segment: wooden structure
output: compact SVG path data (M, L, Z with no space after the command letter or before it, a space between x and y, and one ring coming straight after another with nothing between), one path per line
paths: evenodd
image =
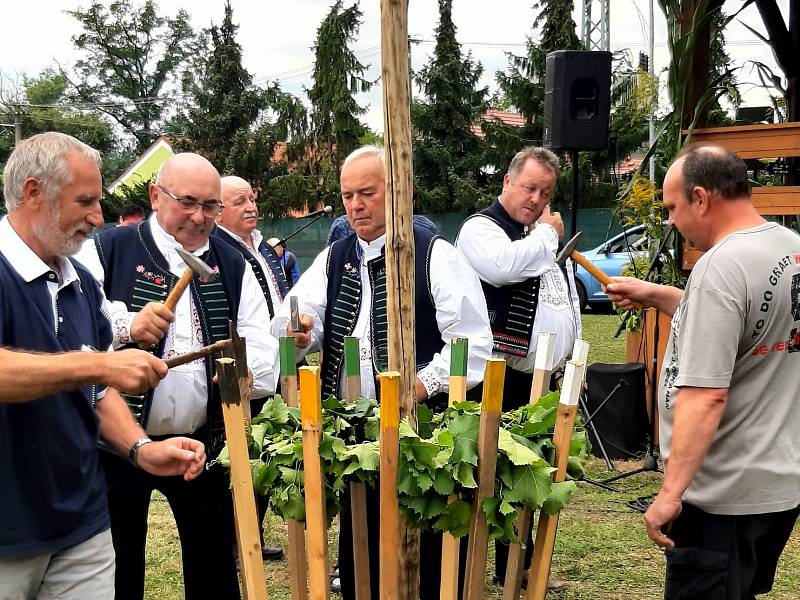
M713 143L735 152L741 159L792 158L800 157L800 121L787 123L767 124L694 129L691 138L692 143ZM785 186L752 187L752 202L759 213L766 216L793 215L800 215L800 186ZM688 270L693 267L702 252L684 242L682 264L682 268Z

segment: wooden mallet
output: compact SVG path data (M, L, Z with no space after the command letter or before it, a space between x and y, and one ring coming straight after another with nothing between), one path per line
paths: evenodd
M218 272L210 267L203 261L199 258L181 248L176 248L177 252L187 265L187 269L179 279L163 303L169 310L174 312L176 304L191 281L195 273L208 281L212 281L218 276Z
M570 258L581 266L603 285L607 285L613 282L610 277L591 262L583 255L575 249L582 232L578 232L563 248L556 257L556 263L563 267L568 257Z

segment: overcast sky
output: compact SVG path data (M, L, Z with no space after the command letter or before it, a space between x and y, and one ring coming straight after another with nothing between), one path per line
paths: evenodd
M311 49L319 23L328 11L333 0L233 0L234 20L239 26L238 39L243 48L245 65L260 84L278 78L284 90L300 95L304 86L309 86L314 57ZM0 69L7 78L23 73L33 75L57 61L68 65L77 58L70 38L78 32L76 21L62 11L87 6L88 2L33 0L7 0L2 8L3 26L0 35ZM453 18L458 30L458 39L484 66L484 84L494 89L494 72L507 66L505 51L522 53L534 14L529 0L454 0ZM647 51L648 0L611 0L611 49L629 49L635 61L639 51ZM412 47L412 66L418 70L431 54L438 15L437 0L411 0L409 10L409 34L422 41ZM364 21L353 48L371 68L367 76L376 80L380 71L380 0L360 0ZM737 65L742 65L750 59L775 65L771 52L755 36L740 24L734 23L727 33L728 48ZM173 14L182 6L189 12L195 29L205 27L223 20L224 0L157 0L161 14ZM668 61L664 18L656 2L655 71L664 69ZM380 89L376 86L370 94L360 96L361 104L368 105L367 124L378 132L383 130ZM744 83L745 105L764 104L764 96L755 86ZM755 7L749 7L738 18L763 32L761 20ZM757 82L752 70L745 69L738 75L741 82ZM741 0L727 0L726 11L733 11L742 5ZM581 0L575 0L575 19L579 30ZM789 0L779 0L785 16ZM661 75L662 88L666 78Z

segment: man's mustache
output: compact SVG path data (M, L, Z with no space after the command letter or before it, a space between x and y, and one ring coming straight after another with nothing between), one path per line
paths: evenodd
M257 211L247 211L242 215L242 220L245 220L249 218L258 218L258 214Z

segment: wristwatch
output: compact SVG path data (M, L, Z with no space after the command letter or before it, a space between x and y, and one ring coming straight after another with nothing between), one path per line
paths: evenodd
M138 461L138 453L141 447L154 441L149 438L145 437L141 438L134 442L129 451L129 457L131 462L135 467L139 468Z

